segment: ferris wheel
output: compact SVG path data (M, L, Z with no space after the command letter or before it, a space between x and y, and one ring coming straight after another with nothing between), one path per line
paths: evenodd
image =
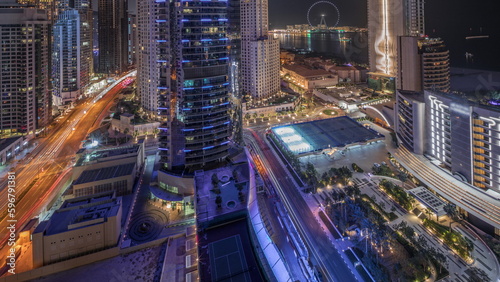
M315 7L319 7L323 5L327 5L332 7L335 11L332 11L332 14L336 14L336 20L335 24L330 27L335 27L338 25L340 18L340 14L339 10L335 4L329 1L317 1L310 6L307 12L307 18L308 24L311 26L315 26L312 24L312 20L315 15L311 15L311 12ZM326 26L326 18L325 20L326 14L322 12L321 16L321 20L319 24L319 25L323 25Z

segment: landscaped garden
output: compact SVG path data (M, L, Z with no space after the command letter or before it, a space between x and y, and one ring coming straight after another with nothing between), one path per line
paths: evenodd
M352 163L352 167L354 171L361 173L365 172L364 171L363 169L359 167L356 163Z
M328 110L324 110L322 113L326 115L333 116L337 115L337 112L333 110L327 109Z
M413 206L414 202L414 197L406 192L403 188L385 179L384 179L379 182L379 187L383 190L396 201L396 202L407 210L411 210Z
M424 219L423 222L424 226L428 228L434 232L437 236L443 240L445 244L451 248L466 261L470 259L470 255L473 249L473 243L469 239L465 237L460 233L451 229L432 220Z
M336 225L340 232L344 234L351 234L355 228L361 232L352 239L356 246L355 250L357 255L376 281L392 281L405 279L401 281L422 281L431 276L431 270L436 269L438 276L443 277L447 275L446 269L439 262L434 256L440 256L430 247L428 252L421 253L404 238L389 227L386 222L397 217L394 213L386 213L382 207L367 196L354 189L351 193L347 194L348 188L334 190L330 193L331 199L327 198L326 205L326 213Z

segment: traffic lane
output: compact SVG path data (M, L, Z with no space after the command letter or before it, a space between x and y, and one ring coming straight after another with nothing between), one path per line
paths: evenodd
M23 198L17 202L16 217L20 219L27 217L29 219L32 215L32 208L35 203L37 204L40 199L56 180L58 175L69 163L68 159L61 162L64 158L75 154L76 150L80 147L80 142L79 138L87 132L91 126L90 122L86 122L84 118L75 125L75 130L68 133L68 128L60 128L43 141L44 145L39 148L38 152L30 157L26 172L18 175L17 178L22 180L18 185L16 193L20 193L31 183L38 173L39 167L46 168L46 174L41 174L36 184L27 193ZM116 86L117 91L112 91L113 95L106 95L91 109L97 113L103 109L112 98L124 88L120 86ZM82 106L76 108L66 119L66 123L72 122L80 116L83 110ZM8 218L4 218L0 224L0 228L5 225L6 226ZM57 152L63 158L53 158ZM21 226L25 223L19 220L16 225ZM49 159L51 166L45 167ZM7 208L5 205L2 210Z
M328 269L335 269L338 271L329 271L330 274L336 278L336 281L353 281L353 277L350 270L345 263L340 255L319 224L301 195L294 192L297 192L293 185L283 174L279 173L277 179L287 187L293 187L287 191L289 198L297 210L302 211L298 213L306 227L305 232L308 233L308 237L315 246L318 251L317 254L324 264L328 265ZM277 167L275 163L272 167Z
M288 199L292 201L295 207L300 211L297 216L307 228L304 231L313 244L316 246L317 254L322 263L326 264L328 269L334 271L329 271L330 275L334 276L336 281L354 281L355 279L352 274L351 271L319 225L299 191L295 187L293 183L287 178L288 174L283 169L278 161L272 152L265 147L270 148L259 137L258 143L263 153L274 169L273 170L277 180L287 188L286 194Z

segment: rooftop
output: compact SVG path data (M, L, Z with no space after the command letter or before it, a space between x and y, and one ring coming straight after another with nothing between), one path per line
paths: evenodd
M87 154L81 158L76 162L75 166L85 165L90 162L98 161L103 158L113 157L122 155L135 154L137 153L142 145L140 144L136 144L132 145L124 146L119 147L106 149L96 150L92 152Z
M205 171L196 172L195 177L196 195L198 200L197 209L197 217L199 222L208 222L217 217L239 211L246 210L247 206L246 199L248 195L249 187L249 170L248 163L246 163ZM216 200L217 196L221 196L221 208L217 208ZM238 186L240 188L245 200L243 201L240 200ZM218 183L214 186L212 178L217 175ZM237 178L237 183L234 179L235 174ZM216 187L220 189L218 191Z
M18 137L13 137L2 139L0 139L0 152L4 150L9 146L19 140L23 136L16 136Z
M39 224L35 230L34 233L44 232L46 236L48 236L96 224L99 224L105 221L109 217L117 216L122 206L121 198L113 198L98 196L101 199L92 197L81 197L87 199L77 200L80 198L73 199L80 203L70 208L64 208L68 202L67 200L60 209L56 211L48 221L44 221Z
M425 97L423 93L422 92L405 90L398 90L396 91L408 98L420 102L425 102Z
M306 77L327 76L332 76L333 74L325 70L319 69L311 69L305 66L299 65L284 65L283 68L287 69L296 73L301 76Z
M297 154L307 153L331 148L342 147L353 144L369 142L384 137L372 129L366 128L352 119L346 116L313 121L282 126L271 128L276 137L288 147L288 149Z
M446 202L442 200L433 193L426 188L422 186L418 187L410 190L408 190L408 192L415 196L417 200L430 209L439 216L440 216L446 213L444 210L444 206L446 205Z
M116 166L108 167L92 170L88 170L83 172L73 184L75 185L92 182L124 176L132 174L133 171L136 164L134 163L125 164Z

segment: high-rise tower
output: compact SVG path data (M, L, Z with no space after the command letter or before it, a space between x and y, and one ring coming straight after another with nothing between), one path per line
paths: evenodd
M160 72L163 71L162 86L169 87L170 71L170 43L166 41L170 38L170 24L167 20L169 17L169 6L165 3L161 3L149 0L147 1L139 1L137 4L137 34L138 42L137 55L138 61L137 65L138 69L137 76L137 92L140 98L142 108L148 115L149 119L158 119L159 115L158 111L159 101ZM165 41L157 41L156 36L161 36ZM161 29L162 34L158 33Z
M393 93L396 87L396 77L398 73L398 36L415 36L424 34L424 4L423 0L368 0L368 28L369 58L370 70L368 83L370 87L379 90Z
M174 175L184 175L193 173L196 169L204 169L225 160L228 154L231 133L229 59L228 17L227 13L228 5L226 1L201 1L203 0L161 2L150 0L138 2L139 56L139 85L142 104L150 114L156 115L161 122L159 129L160 170L157 177L160 186L169 188L182 186L179 179Z
M49 22L46 10L18 6L14 3L0 5L0 39L2 46L0 53L0 59L2 66L0 73L0 90L2 94L0 98L0 134L7 135L22 133L34 137L36 129L48 125L51 117L51 98L49 90L49 56L48 51L49 43L48 39L49 29Z
M74 10L65 10L60 12L57 18L56 23L53 29L52 68L53 102L55 106L60 106L68 102L74 101L80 96L81 90L81 80L80 71L81 67L80 22L78 11ZM88 81L88 72L87 79Z
M127 7L127 0L99 0L98 5L98 40L99 44L98 67L98 72L106 74L118 74L125 71L128 65L128 32L127 27L128 23L128 19L126 15Z
M79 0L75 1L63 0L59 0L56 4L57 14L53 28L52 57L52 81L54 105L60 106L68 102L75 101L81 94L90 81L90 77L93 72L92 35L92 22L90 0Z
M242 43L241 62L242 92L259 101L266 99L280 91L279 62L279 41L268 37L268 0L243 0L241 3L241 39Z
M424 9L424 0L404 0L405 26L405 36L421 36L425 34Z
M444 92L448 92L450 88L450 79L449 52L441 39L437 38L430 38L411 36L401 36L398 40L399 57L398 89L411 91L434 90Z

